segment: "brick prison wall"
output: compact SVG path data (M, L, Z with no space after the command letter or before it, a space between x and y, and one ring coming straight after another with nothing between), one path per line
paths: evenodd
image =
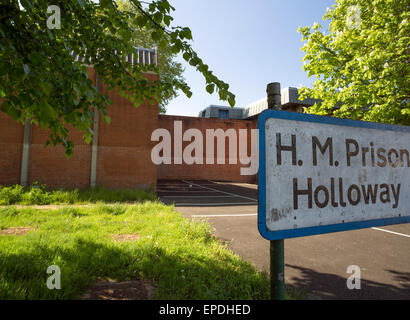
M110 91L102 84L102 92L108 95L114 104L106 109L112 121L109 125L104 122L100 115L99 120L96 175L96 186L102 186L110 188L135 188L156 190L157 170L151 160L150 155L153 144L150 139L151 133L158 125L158 104L151 105L148 101L136 108L127 100L119 95L115 90ZM62 146L50 147L44 147L50 132L32 124L30 130L31 135L28 152L27 179L27 184L30 185L36 181L43 183L51 187L82 188L90 188L91 172L92 144L86 144L83 139L83 133L72 127L68 126L69 132L69 139L75 144L73 157L67 159ZM0 184L8 185L21 183L24 133L24 125L18 123L5 114L0 112ZM92 68L88 68L89 76L95 85L96 75ZM159 78L153 74L146 74L147 78L151 80Z
M158 179L167 180L181 179L198 180L213 180L252 183L256 183L256 175L241 175L240 169L248 167L248 165L241 165L239 157L239 129L247 129L247 153L250 157L251 141L251 129L257 129L257 120L230 120L211 118L204 118L179 116L159 115L158 123L158 127L169 131L171 135L171 141L174 142L174 125L175 121L182 121L182 133L189 129L197 129L202 133L203 141L203 160L204 164L186 164L184 160L181 164L175 164L174 158L175 152L173 142L171 145L172 154L171 152L172 164L162 164L158 165ZM217 143L215 138L214 143L214 164L206 164L206 129L221 129L225 131L234 128L237 137L236 142L237 146L237 159L236 164L229 164L229 141L227 137L225 140L225 164L217 164ZM190 141L182 141L182 150L192 142Z

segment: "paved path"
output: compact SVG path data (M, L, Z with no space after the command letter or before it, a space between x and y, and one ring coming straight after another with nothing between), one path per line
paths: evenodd
M410 299L410 223L393 226L335 233L285 240L285 278L286 286L299 292L305 290L308 298L329 299ZM183 213L186 217L194 219L207 219L215 229L216 236L229 243L231 249L245 259L252 262L258 269L269 271L269 242L260 236L257 227L257 185L208 181L158 181L158 193L163 202L175 204L177 210ZM360 266L361 276L361 290L349 290L345 284L350 274L346 273L349 264Z

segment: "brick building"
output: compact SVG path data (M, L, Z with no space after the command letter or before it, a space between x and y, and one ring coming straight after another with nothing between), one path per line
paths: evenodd
M0 112L0 184L5 185L17 184L30 185L37 181L52 187L83 188L102 186L112 188L135 188L156 190L157 179L208 179L224 181L256 182L256 174L248 175L241 175L242 166L239 160L233 163L227 158L224 165L216 162L197 164L175 163L155 165L151 159L151 151L157 142L153 141L151 135L158 127L169 131L172 139L175 139L173 126L177 122L181 124L183 130L196 129L204 135L209 129L235 130L236 135L246 132L245 142L249 148L246 152L250 157L251 131L257 129L257 115L268 106L265 98L244 108L235 108L211 106L200 112L199 117L191 117L158 115L158 105L151 105L148 101L136 108L127 100L114 91L110 91L102 84L100 90L114 102L107 110L112 122L107 125L96 112L94 119L94 137L92 143L86 144L82 137L82 133L72 127L69 132L69 137L75 144L73 157L67 159L62 146L52 147L44 147L50 133L27 121L24 125L17 123L5 114ZM298 101L297 88L287 88L282 91L282 105L285 110L298 111L301 107L311 105L313 101ZM137 63L156 63L156 51L141 49L136 58ZM90 66L88 70L90 79L96 84L96 73ZM145 74L150 79L158 79L158 74ZM226 157L229 156L229 143L225 143ZM189 144L189 141L183 141L183 147ZM172 147L171 153L176 153ZM81 57L74 58L81 61Z

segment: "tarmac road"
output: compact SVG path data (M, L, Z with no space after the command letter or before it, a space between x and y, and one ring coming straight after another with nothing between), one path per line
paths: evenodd
M392 226L326 234L285 240L285 281L287 289L306 293L307 299L403 299L410 300L410 223ZM231 250L252 263L260 270L269 271L269 241L260 236L257 226L257 185L209 181L183 181L159 181L157 191L162 201L166 203L174 203L176 207L185 217L193 219L206 219L215 229L215 235L228 243ZM360 269L360 289L347 289L347 280L352 274L347 272L348 266L357 265Z

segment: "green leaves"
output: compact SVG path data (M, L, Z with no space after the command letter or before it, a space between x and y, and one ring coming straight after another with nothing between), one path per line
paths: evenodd
M68 124L84 133L84 140L90 141L94 107L101 111L104 121L110 122L105 109L110 102L106 96L101 95L88 77L86 65L92 64L95 70L108 89L115 89L137 106L146 100L159 101L162 107L181 91L189 97L193 95L182 75L183 69L181 64L174 61L176 55L181 54L186 61L203 75L206 81L205 90L210 93L218 92L220 98L234 105L235 97L229 90L229 86L215 76L191 47L192 33L189 28L171 25L173 20L171 13L174 9L167 0L154 0L148 6L137 0L118 1L104 0L97 2L89 0L58 1L61 12L61 29L47 29L47 21L48 17L46 9L50 2L45 0L21 0L22 11L18 1L6 0L7 8L0 6L0 14L2 21L0 28L0 86L1 110L21 123L29 116L33 122L50 131L48 145L63 144L69 157L73 151L73 144L68 139ZM137 64L131 65L125 62L124 58L135 51L135 47L159 48L158 66ZM143 75L148 71L161 73L160 80L150 81ZM76 63L69 54L74 51L83 58Z
M163 20L166 26L169 27L171 22L173 19L171 16L166 16L168 15L164 16Z
M50 82L41 82L40 81L39 86L43 93L47 96L49 96L52 90L53 86Z
M214 92L215 86L214 84L208 84L206 87L206 91L210 94L212 94Z
M181 28L179 32L179 37L182 39L192 40L192 34L190 29L186 27L185 28Z
M234 107L236 102L235 101L235 96L230 96L228 99L228 101L231 107Z
M221 100L228 101L231 106L235 106L235 96L228 90L229 86L217 78L192 48L188 41L193 39L191 30L187 27L171 27L171 30L166 29L164 25L168 27L173 19L169 14L173 9L166 0L152 2L149 6L146 12L140 6L136 5L141 15L137 19L138 23L145 28L155 28L150 37L155 41L159 41L165 38L169 40L169 47L173 55L182 54L183 59L187 62L203 75L206 81L206 91L212 94L213 92L218 91ZM178 81L174 83L174 87L183 91L189 98L192 94L191 89ZM122 7L127 7L126 2L122 1L121 4ZM143 20L151 21L151 23L142 23ZM134 4L138 1L132 0L130 2ZM143 15L144 19L140 18Z
M155 30L151 33L151 38L155 41L157 42L158 41L161 39L161 35L159 31Z
M335 116L372 121L410 125L410 117L408 113L401 111L409 108L409 71L408 49L410 45L410 40L408 36L410 29L408 22L410 15L407 5L402 1L374 0L363 1L353 0L339 0L324 16L324 20L330 20L330 26L328 32L322 31L322 27L316 23L313 28L305 27L297 29L305 43L301 50L305 52L303 60L305 64L303 68L310 76L315 76L316 80L312 88L302 88L301 93L301 99L309 97L323 100L307 110L311 113L324 114L331 114Z

